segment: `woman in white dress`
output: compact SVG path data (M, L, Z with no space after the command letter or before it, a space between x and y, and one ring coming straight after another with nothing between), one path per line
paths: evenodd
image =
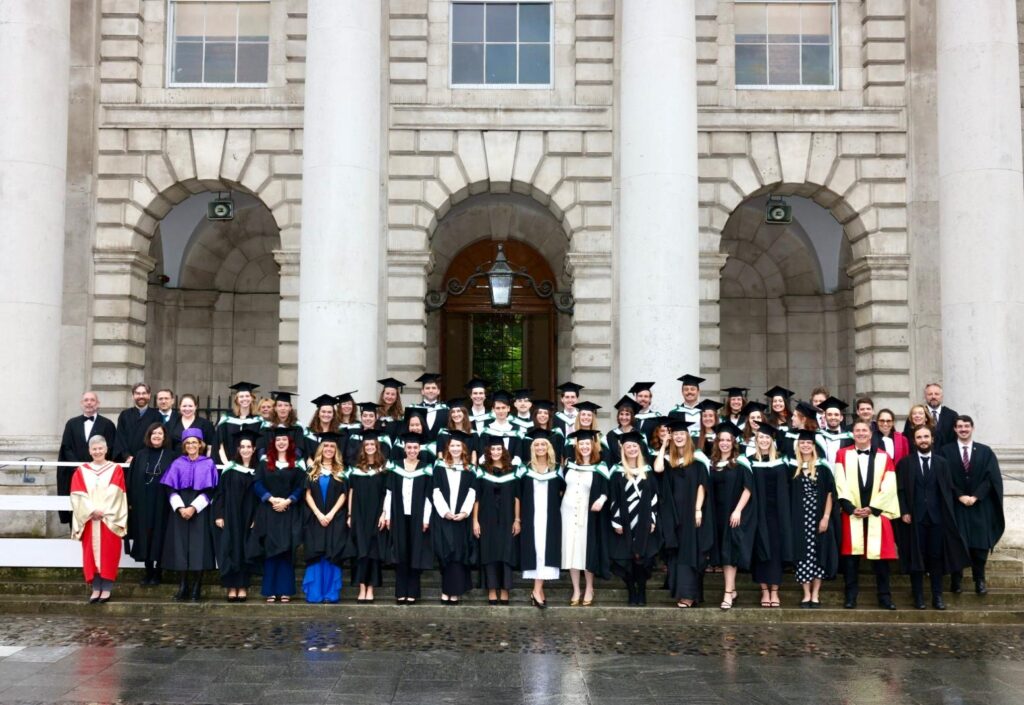
M544 581L558 579L560 575L562 528L560 505L564 484L557 470L557 464L552 438L557 436L547 429L535 428L528 433L530 460L519 472L520 482L522 526L520 537L520 562L524 579L534 580L531 602L536 608L545 609Z
M609 470L601 460L597 432L579 429L568 437L574 442L574 460L566 462L563 477L566 487L561 506L562 534L562 569L569 569L573 587L573 595L569 605L576 606L581 603L580 572L585 574L585 590L582 594L582 606L590 606L594 599L594 574L606 579L610 576L610 563L608 557L608 537L610 522L607 504L609 493Z

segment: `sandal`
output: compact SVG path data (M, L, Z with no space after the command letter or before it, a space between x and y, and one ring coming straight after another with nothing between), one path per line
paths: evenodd
M725 592L723 596L723 600L721 603L720 607L723 611L731 609L733 607L734 593Z
M266 603L269 604L275 603L277 601L277 597L276 596L266 597Z
M766 590L762 590L762 594L760 604L761 608L767 608L771 607L770 592Z
M780 608L781 606L781 602L779 601L774 601L770 602L770 607L773 608Z
M290 597L288 596L281 596L280 598L280 602L283 603L289 603L290 601Z
M693 606L692 603L682 602L684 601L680 601L675 604L679 608L690 608Z

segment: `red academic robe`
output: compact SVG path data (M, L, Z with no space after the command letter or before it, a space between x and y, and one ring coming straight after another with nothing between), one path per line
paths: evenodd
M896 474L892 459L882 450L872 449L869 461L872 465L872 484L866 497L861 495L858 456L855 447L851 446L838 451L834 468L837 497L841 505L847 502L855 508L869 507L880 513L861 519L842 509L842 533L840 549L841 555L862 555L871 560L889 560L898 557L893 530L890 521L899 517Z
M122 540L127 532L127 519L128 509L123 470L119 465L111 462L97 468L87 462L76 469L72 478L70 491L72 507L72 537L82 542L83 556L83 571L86 583L91 583L97 574L105 580L116 580L122 549ZM103 517L97 520L90 517L95 509L103 510Z

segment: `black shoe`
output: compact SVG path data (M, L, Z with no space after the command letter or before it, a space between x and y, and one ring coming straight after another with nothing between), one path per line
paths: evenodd
M962 576L959 577L955 576L951 578L950 589L952 593L957 594L962 594Z
M975 590L976 594L980 595L984 595L988 593L986 582L983 580L975 581Z
M499 599L498 601L499 605L506 606L510 605L510 600L508 599Z
M105 597L98 598L97 602L100 604L105 604L110 601L110 596L108 595L109 596Z
M191 601L196 602L201 601L201 593L202 583L201 579L197 579L193 585L191 593Z
M844 609L855 609L857 605L857 602L856 598L850 598L848 597L844 603Z
M498 605L499 603L498 599L488 599L488 604L494 606Z
M914 596L914 605L916 609L921 610L926 609L926 604L923 596Z
M189 591L189 587L188 582L186 577L182 577L178 590L173 597L174 600L179 601L185 601L188 597Z
M540 602L531 592L531 604L535 607L539 609L546 609L546 602Z
M890 598L884 598L879 600L879 606L881 609L893 611L896 610L896 607Z
M938 594L938 596L933 597L932 604L933 608L937 610L943 610L943 611L947 609L946 605L942 596Z
M151 580L151 585L156 586L160 585L162 582L162 569L154 569L153 576Z
M810 601L808 606L812 609L817 609L821 606L820 602L814 601Z
M809 609L811 608L811 604L810 600L806 600L808 601L801 601L798 606L802 609Z
M88 601L89 604L97 604L100 600L101 599L97 596L98 597L90 597Z
M637 606L646 606L646 583L641 583L637 589Z

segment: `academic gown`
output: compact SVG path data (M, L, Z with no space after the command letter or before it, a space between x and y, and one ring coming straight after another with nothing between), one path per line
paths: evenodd
M220 518L224 523L223 528L217 528L215 523L213 530L216 543L218 567L223 581L242 580L258 570L246 557L246 544L255 516L258 500L253 490L255 479L255 469L231 462L222 471L212 506L214 522ZM249 587L245 585L225 585L225 587Z
M527 442L523 437L521 429L512 424L510 429L498 430L489 424L481 426L474 440L478 457L477 462L482 465L487 461L486 436L491 435L501 438L510 456L513 461L523 461L525 452L525 459L529 460L529 451Z
M773 585L781 583L783 565L791 563L793 554L793 531L790 508L789 467L781 457L773 461L759 461L752 457L749 461L752 467L755 489L752 500L756 502L757 522L753 561L754 581Z
M837 535L840 527L838 502L833 501L829 523L825 533L819 533L817 529L825 510L828 497L835 494L835 480L831 469L827 463L820 460L816 466L815 489L812 515L808 516L805 511L801 478L792 476L797 470L795 461L789 460L786 466L790 476L789 487L789 500L790 522L793 532L793 550L792 559L794 564L814 560L822 567L826 580L831 580L836 576L839 566L839 559ZM809 541L804 529L808 521L814 523L814 539Z
M947 460L935 453L931 455L930 470L935 476L942 519L943 543L943 574L955 572L970 564L970 557L967 546L958 529L954 507L955 493ZM927 568L927 561L920 543L916 524L922 517L913 516L910 524L903 523L902 519L894 520L894 524L901 568L905 572L924 572ZM897 464L896 471L900 517L914 514L915 498L922 471L920 457L917 452L913 452Z
M997 458L987 445L973 443L969 471L964 470L959 443L953 442L939 452L949 465L956 496L968 495L977 498L977 502L969 508L956 499L954 507L958 527L969 548L977 550L992 550L1005 532L1005 520L1003 506L1003 482Z
M625 431L618 427L611 430L602 437L602 459L609 467L613 467L621 462L621 442L619 438ZM652 462L654 457L646 441L641 444L641 450L649 466ZM632 428L635 432L636 427Z
M294 467L269 467L264 458L259 462L254 476L253 491L257 499L254 524L246 544L246 557L254 564L264 559L278 557L295 550L301 543L302 515L302 495L306 473L304 465L299 461ZM293 501L285 512L275 512L268 500L272 497L288 498Z
M562 568L566 567L565 545L567 536L570 531L577 535L582 531L586 536L585 570L603 579L610 579L610 567L609 546L611 529L609 505L611 472L603 462L593 465L580 465L569 461L561 472L563 480L567 488L562 504L563 544ZM592 477L590 488L583 507L577 505L578 498L571 490L574 483L570 473L590 473ZM600 510L596 512L592 511L593 504L602 497L606 498ZM579 519L585 515L585 528Z
M502 475L495 475L482 468L477 471L477 485L476 501L479 505L478 520L481 527L481 534L479 540L479 562L481 566L498 563L503 563L513 568L519 566L519 538L512 533L513 520L515 519L515 502L519 494L519 486L515 467Z
M431 406L424 402L412 405L406 409L421 409L425 415L423 435L427 442L432 442L436 440L440 431L446 427L448 421L449 409L445 403L437 402ZM425 414L431 410L435 411L433 423L429 423L429 417Z
M420 444L420 451L418 455L418 460L420 464L427 466L432 467L437 458L436 447L436 443L432 441ZM390 452L389 461L398 466L403 466L405 457L405 443L400 438L395 441Z
M610 566L613 573L622 577L631 575L633 562L637 562L649 568L661 547L661 536L657 529L658 488L649 467L645 478L639 481L637 488L639 503L632 513L628 481L624 470L620 467L613 468L609 485L610 494L609 515L613 530L608 533ZM636 515L636 525L631 527L631 513ZM613 528L616 524L624 530L621 535Z
M209 447L208 452L212 454L217 441L216 429L208 419L197 415L194 418L192 424L188 428L197 428L202 431L204 443ZM182 435L185 430L182 417L178 416L168 425L168 430L171 440L171 447L175 454L179 455L183 453L182 446Z
M444 518L436 502L431 517L429 533L435 556L442 567L452 563L459 563L469 566L477 564L477 546L472 533L472 516L467 517L464 521L453 521ZM456 503L448 508L454 514L460 513L471 489L476 490L476 476L470 469L465 469L460 477ZM433 470L433 490L438 491L446 501L450 500L451 492L444 463L439 460Z
M423 513L433 491L432 465L421 461L413 472L407 472L402 463L390 464L385 479L385 489L391 491L389 513L391 525L386 537L386 549L385 562L391 565L402 563L414 570L431 570L435 564L430 532L423 532ZM403 484L406 479L412 480L411 513L405 516L403 502Z
M343 459L347 466L354 467L357 463L363 440L363 427L359 426L358 428L350 430L344 444L344 455ZM378 438L378 443L380 454L385 458L390 456L392 444L392 438L381 432ZM379 430L379 423L377 428L372 430Z
M74 470L70 485L70 498L72 509L72 539L82 542L83 574L86 582L91 583L96 576L112 581L116 579L118 571L122 547L122 538L126 535L128 508L123 471L116 463L108 462L101 466L86 463ZM103 511L103 517L97 520L92 518L92 512L98 509Z
M145 431L154 423L162 424L164 418L155 408L146 407L140 415L137 406L123 410L118 417L115 436L116 448L112 449L113 457L120 461L125 461L128 457L132 457L145 447Z
M296 449L297 456L303 458L309 458L306 453L307 449L306 444L306 428L300 424L296 423L288 427L288 434L292 441L292 447ZM264 422L261 428L262 435L261 439L257 442L257 448L261 453L273 446L274 440L274 430L282 426Z
M343 561L343 554L349 538L349 530L346 524L348 513L347 501L342 506L331 522L325 527L321 525L303 497L302 501L304 506L303 533L304 558L307 565L311 565L325 558L332 563L340 566ZM310 494L318 510L325 515L331 511L339 499L348 492L348 486L344 477L331 477L327 485L326 496L322 493L320 480L307 475L304 480L305 488Z
M211 570L216 567L216 548L214 542L212 512L210 507L219 479L214 461L206 456L200 456L194 461L185 456L180 456L171 465L160 481L166 490L171 509L166 534L162 564L163 568L181 571L198 571ZM178 508L193 506L198 512L188 521L180 516Z
M544 473L538 473L527 465L518 470L519 481L521 524L521 531L519 536L520 556L520 566L523 571L538 570L536 519L536 485L534 480L540 480L542 491L546 493L546 511L544 523L544 555L540 557L540 566L557 567L561 565L561 514L560 509L561 497L565 487L562 479L553 467Z
M747 571L752 558L756 534L757 514L757 500L752 470L746 458L738 457L734 466L712 467L710 471L711 479L711 493L714 515L715 542L710 553L712 566L732 565ZM745 489L753 493L742 511L740 525L734 528L729 525L729 520Z
M687 596L679 592L680 580L678 574L683 566L697 572L704 570L705 556L713 549L715 535L714 509L710 494L709 462L706 457L698 453L689 465L672 466L666 457L664 471L659 479L660 498L659 502L660 514L659 522L664 545L668 552L668 588L676 599L691 599L697 596ZM697 528L695 514L698 489L704 487L704 499L701 526Z
M377 472L368 472L351 466L347 472L349 488L352 492L350 511L351 525L348 541L343 556L347 559L366 559L381 561L386 557L385 544L385 537L378 527L384 504L386 474L382 468Z
M213 456L219 464L219 453L222 448L225 456L229 462L233 461L237 452L238 440L238 433L243 430L248 430L260 432L264 424L262 417L257 415L241 418L230 415L222 416L216 428L216 445Z
M79 415L68 420L65 425L58 454L58 461L64 462L85 463L91 460L88 448L88 439L85 435L85 415ZM106 439L108 447L108 455L112 458L116 447L116 428L111 420L97 413L89 437L99 435ZM77 467L68 466L56 468L56 477L57 495L69 496L72 478ZM58 511L60 523L72 524L72 511Z
M134 455L126 477L128 503L129 507L127 535L131 544L130 555L138 562L159 562L162 556L167 524L170 515L165 488L160 482L162 476L175 458L170 448L153 449L145 446Z

